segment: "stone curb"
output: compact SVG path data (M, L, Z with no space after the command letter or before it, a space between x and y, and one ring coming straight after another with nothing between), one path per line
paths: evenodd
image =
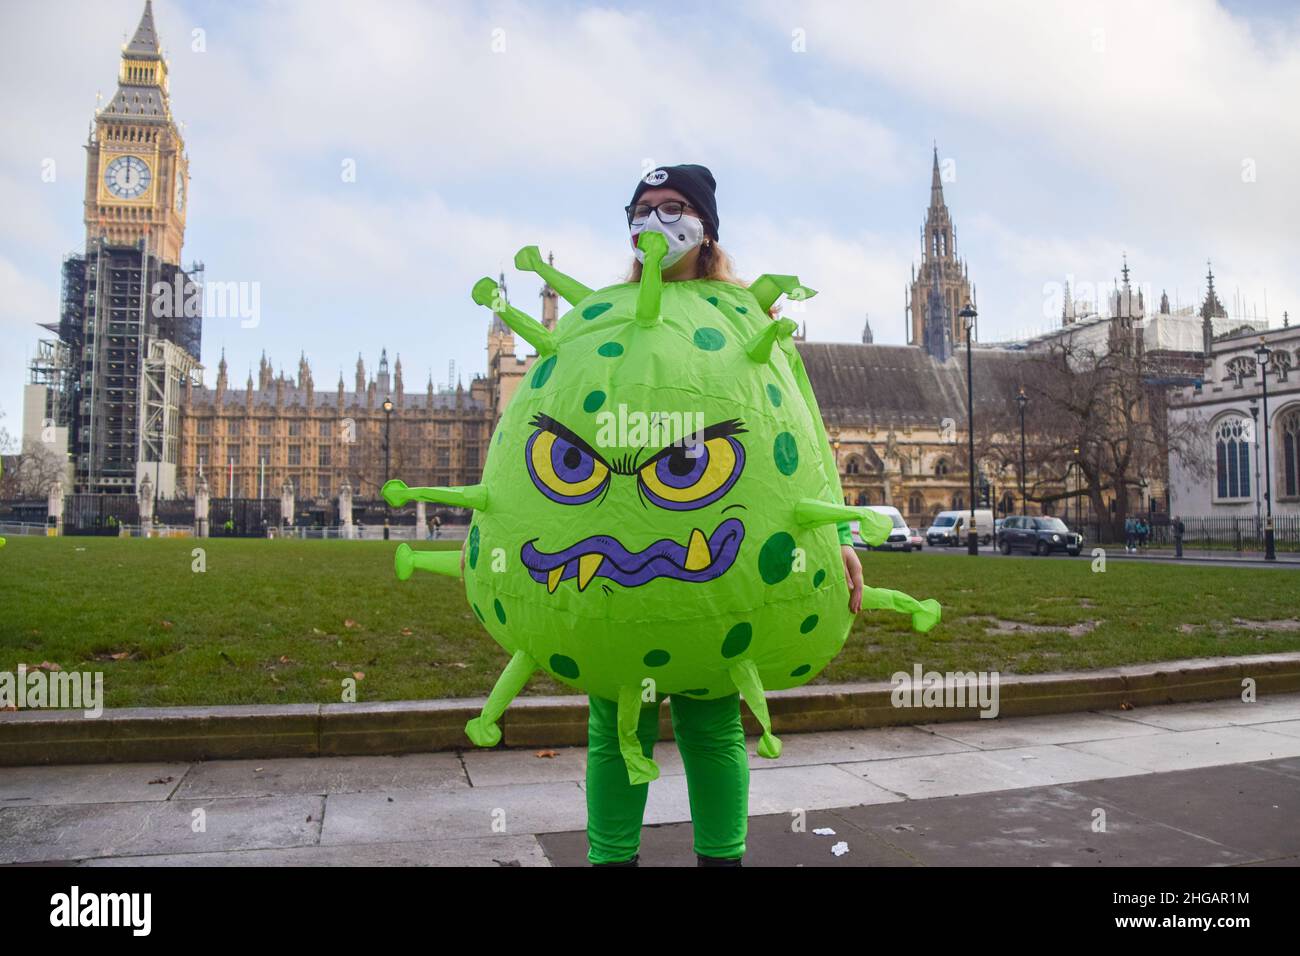
M0 713L0 766L89 763L392 754L471 749L463 730L466 721L478 714L485 698L346 704L259 705L109 709L93 720L70 710L32 710ZM1300 691L1300 652L1280 654L1184 660L1097 670L1004 677L999 681L999 716L1032 716L1240 697L1244 679L1254 679L1259 696ZM979 706L921 707L892 705L893 683L882 681L862 684L812 685L767 695L775 733L830 731L973 719L979 716ZM517 698L501 721L504 746L529 747L586 746L587 705L584 695ZM661 739L672 739L668 702L661 707ZM756 736L759 727L746 707L742 709L746 732Z

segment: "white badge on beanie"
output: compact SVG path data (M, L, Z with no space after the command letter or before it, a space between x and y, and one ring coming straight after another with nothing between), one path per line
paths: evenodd
M649 230L658 232L664 235L668 243L668 251L662 262L662 268L669 268L702 242L704 237L704 228L702 220L684 213L677 222L665 225L660 220L656 209L644 223L632 226L630 231L636 257L640 262L644 263L644 252L636 244L637 238L642 231Z

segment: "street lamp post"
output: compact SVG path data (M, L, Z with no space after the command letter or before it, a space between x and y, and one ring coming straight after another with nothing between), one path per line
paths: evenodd
M382 406L385 413L384 456L385 461L384 474L384 483L390 479L390 436L391 414L393 407L393 403L390 398L385 398ZM390 507L385 499L385 514L384 539L388 540L390 535L389 522Z
M840 472L839 453L841 444L839 437L838 429L835 429L830 436L836 473L836 477L840 478ZM848 504L848 494L843 494L844 503Z
M972 339L972 330L978 313L969 301L959 313L962 319L966 336L967 354L968 430L968 447L969 459L968 463L969 481L970 509L968 533L968 554L973 556L978 555L978 538L975 517L975 473L976 467L974 445Z
M1260 482L1259 440L1258 423L1258 399L1252 396L1249 401L1252 420L1252 443L1254 447L1255 468L1254 487L1254 493L1256 505L1256 533L1259 533L1261 521Z
M1265 508L1265 559L1271 561L1276 560L1274 533L1271 509L1271 473L1269 423L1267 388L1267 376L1272 350L1266 345L1264 336L1260 336L1260 343L1255 349L1261 374L1262 396L1262 426L1264 434Z
M1080 448L1074 445L1073 450L1074 461L1075 495L1076 527L1082 535L1081 516L1081 503L1079 491L1079 484L1081 465L1079 457L1080 453Z
M1025 428L1025 408L1028 400L1022 385L1018 392L1016 399L1019 408L1021 439L1020 484L1022 503L1022 514L1028 514L1026 491L1026 451Z

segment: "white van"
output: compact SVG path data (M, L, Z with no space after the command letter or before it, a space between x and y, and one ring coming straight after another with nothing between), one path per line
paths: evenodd
M969 510L952 511L943 511L936 515L931 525L925 532L926 542L931 545L953 546L966 544L967 535L966 529L970 516ZM975 509L976 530L981 544L987 544L992 540L994 532L994 521L991 509Z
M901 550L907 552L912 550L910 539L910 530L898 509L891 506L869 506L868 509L888 517L891 521L893 526L886 540L875 548L879 550ZM855 546L870 547L861 538L860 523L855 520L852 524L852 530L855 541Z

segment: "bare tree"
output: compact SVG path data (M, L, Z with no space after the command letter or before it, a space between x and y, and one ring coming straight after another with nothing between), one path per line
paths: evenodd
M0 453L17 446L17 454L5 454L8 463L0 477L0 499L33 498L44 498L55 482L65 477L67 462L66 457L43 443L31 441L22 444L0 423ZM4 413L0 411L0 418L4 418Z
M66 455L61 454L48 445L38 442L28 442L24 445L19 457L16 473L18 493L21 497L36 498L45 497L54 484L65 477L67 465Z
M1167 386L1157 384L1173 370L1120 335L1110 335L1103 349L1081 346L1067 338L1053 343L1046 351L1031 358L1025 386L1033 411L1026 414L1026 430L1033 424L1034 442L1045 474L1062 483L1071 461L1077 461L1082 483L1093 510L1117 537L1128 515L1130 493L1167 477L1169 454L1177 454L1200 477L1209 464L1197 451L1200 440L1192 423L1170 424L1167 414ZM1112 497L1115 511L1111 516L1105 495Z

